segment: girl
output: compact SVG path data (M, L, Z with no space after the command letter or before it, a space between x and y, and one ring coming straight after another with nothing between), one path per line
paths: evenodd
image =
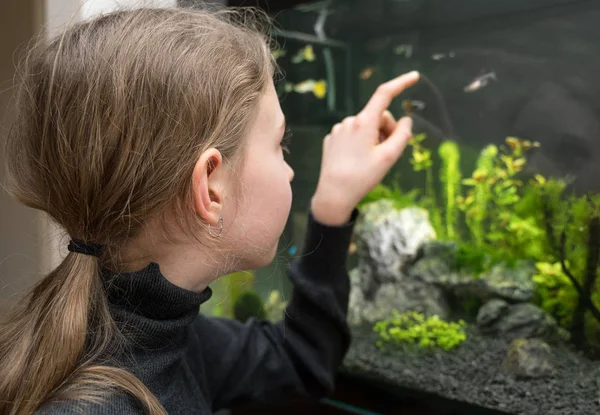
M355 204L380 181L400 156L411 134L411 119L394 120L386 110L392 99L419 79L413 72L381 85L360 113L336 125L324 140L320 178L311 204L303 258L293 263L289 272L294 288L284 321L274 324L255 320L246 324L198 315L199 306L211 297L210 283L223 274L262 267L272 261L290 209L293 172L283 158L285 122L272 81L275 68L265 36L242 14L174 9L144 9L112 13L72 27L56 40L33 47L23 65L17 120L8 139L8 171L13 194L27 206L47 212L71 237L65 260L37 285L0 332L0 414L68 414L79 410L92 414L205 414L240 403L323 395L329 392L350 340L346 319L349 285L345 268L346 252L356 214Z

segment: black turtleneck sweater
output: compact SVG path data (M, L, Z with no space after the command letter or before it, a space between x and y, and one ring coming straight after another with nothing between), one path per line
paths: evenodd
M158 264L153 263L141 271L104 276L113 317L129 341L128 353L117 360L118 364L127 369L144 382L170 414L210 414L220 409L251 402L272 402L305 397L319 398L333 391L335 374L349 345L350 335L346 320L349 291L349 282L345 264L348 246L357 213L356 209L349 224L338 227L323 226L309 214L307 234L302 255L291 264L289 275L294 288L283 320L275 324L252 319L243 324L234 320L208 317L199 314L199 307L211 297L210 287L201 293L190 292L171 284L161 273ZM144 408L132 398L123 394L111 395L103 404L85 404L69 401L45 405L36 413L46 415L83 413L90 414L144 414Z

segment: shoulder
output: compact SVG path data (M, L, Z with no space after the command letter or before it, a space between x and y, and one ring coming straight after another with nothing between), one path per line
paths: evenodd
M138 405L131 398L126 395L113 395L101 402L85 402L78 400L72 400L52 402L44 405L37 410L34 415L116 415L138 415L144 413L143 409Z

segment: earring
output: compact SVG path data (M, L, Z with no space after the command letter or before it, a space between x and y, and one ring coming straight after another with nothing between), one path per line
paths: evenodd
M209 235L216 238L220 237L223 230L223 218L221 215L219 218L219 230L216 234L212 232L212 227L209 223L208 226L208 231Z

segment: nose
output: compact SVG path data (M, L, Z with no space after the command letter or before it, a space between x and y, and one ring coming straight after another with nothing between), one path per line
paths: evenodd
M295 174L294 171L289 164L286 163L287 168L288 170L288 174L289 182L292 182L293 179Z

